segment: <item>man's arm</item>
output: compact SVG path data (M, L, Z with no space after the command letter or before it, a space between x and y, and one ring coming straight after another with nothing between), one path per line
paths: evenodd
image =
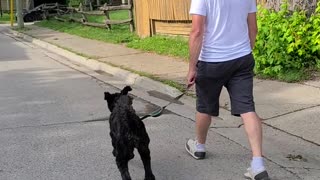
M253 49L255 45L256 37L258 30L257 25L256 14L255 12L253 13L249 13L248 16L247 20L248 24L248 28L250 41L251 47Z
M197 64L201 49L202 45L203 38L204 32L204 28L206 16L196 15L192 15L192 27L189 39L189 70L187 79L188 81L188 85L190 85L194 84L196 73L196 64Z

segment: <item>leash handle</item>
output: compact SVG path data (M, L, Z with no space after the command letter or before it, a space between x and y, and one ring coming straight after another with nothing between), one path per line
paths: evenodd
M141 121L149 117L156 117L160 116L166 107L170 105L175 101L179 100L182 96L184 96L188 90L192 85L189 84L189 86L188 84L184 92L176 97L171 101L167 104L159 109L152 112L140 118Z

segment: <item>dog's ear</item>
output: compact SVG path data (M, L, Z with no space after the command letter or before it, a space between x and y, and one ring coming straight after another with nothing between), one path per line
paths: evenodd
M111 96L112 95L108 92L104 92L104 100L108 100Z
M127 95L129 91L133 90L132 89L130 86L126 86L126 88L125 86L121 92L122 95Z

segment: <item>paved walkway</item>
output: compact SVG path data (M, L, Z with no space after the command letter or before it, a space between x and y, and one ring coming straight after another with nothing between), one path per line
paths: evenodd
M275 81L255 79L254 84L254 92L257 112L263 118L266 128L265 132L271 134L270 140L267 137L264 144L272 146L278 145L288 149L288 151L292 151L290 144L286 147L283 143L287 141L283 136L277 140L277 132L280 131L288 136L287 138L293 141L298 141L302 146L297 151L293 150L311 159L309 162L300 162L302 167L315 170L314 174L320 178L320 156L319 152L320 144L320 135L319 131L320 125L320 81L311 81L300 83L287 83ZM184 83L188 68L188 63L180 59L158 55L151 53L147 53L137 50L127 48L121 45L116 45L87 39L34 26L30 26L31 29L25 33L35 38L45 41L86 56L92 59L121 67L154 75L160 78L165 79L172 80L176 82ZM237 119L229 116L227 121L218 121L212 126L234 127L242 123ZM235 139L235 141L242 136L239 131L225 131L219 128L218 132L227 136ZM230 108L228 95L224 89L221 98L220 103L223 109L229 110ZM310 149L304 148L305 144L311 145ZM294 172L298 172L301 170L296 170L292 167ZM313 150L318 151L318 153L312 152Z

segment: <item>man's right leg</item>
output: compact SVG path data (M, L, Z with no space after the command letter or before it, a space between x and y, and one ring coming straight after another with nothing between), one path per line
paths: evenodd
M198 112L196 114L196 139L189 139L186 144L185 147L188 153L196 159L204 159L205 157L206 152L205 151L205 144L207 136L208 131L211 123L211 116L207 114Z
M205 144L207 136L208 131L211 123L211 116L207 114L198 112L196 114L196 128L197 142L201 144Z
M225 66L224 63L213 63L203 62L199 61L198 65L196 81L197 106L196 121L196 139L189 139L186 144L186 149L194 158L199 159L203 159L205 156L205 144L207 136L208 131L211 123L211 116L219 116L219 98L222 88L225 83L224 71L218 71ZM215 72L213 73L207 73L209 72Z

